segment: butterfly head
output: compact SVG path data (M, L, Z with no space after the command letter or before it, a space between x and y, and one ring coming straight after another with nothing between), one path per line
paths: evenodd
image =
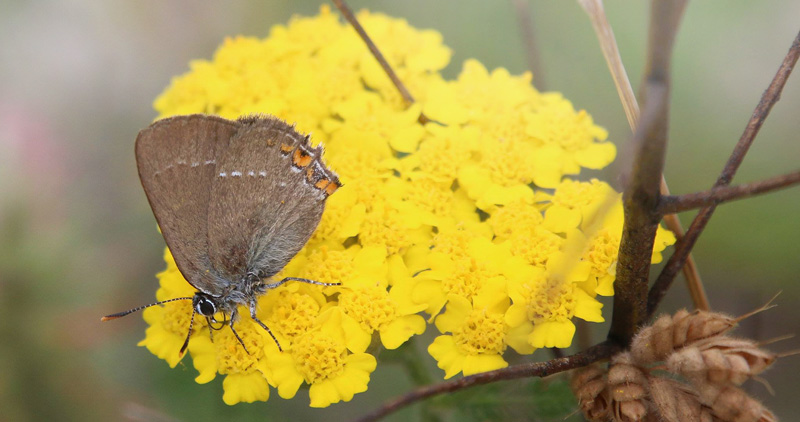
M217 301L218 299L208 294L200 292L197 292L192 299L193 306L195 312L201 315L206 317L211 318L217 313L220 307L218 306Z

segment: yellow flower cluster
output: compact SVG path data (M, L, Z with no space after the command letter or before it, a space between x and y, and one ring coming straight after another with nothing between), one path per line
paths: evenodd
M339 175L344 185L329 199L317 233L278 277L293 276L343 284L339 287L321 287L292 281L260 297L258 315L279 339L283 351L248 317L241 318L236 327L251 354L247 354L228 329L212 331L200 317L188 348L201 384L225 374L223 400L229 404L268 399L271 385L282 398L292 398L303 384L308 384L311 406L324 407L365 391L376 365L375 348L395 349L433 323L440 334L427 348L447 378L506 367L503 354L509 348L526 355L541 347L569 347L575 330L572 319L603 321L597 295L612 295L616 257L623 225L619 194L601 181L582 182L566 178L586 168L599 169L613 161L615 148L585 111L578 111L558 93L540 93L532 87L530 73L515 77L502 68L490 72L476 60L468 60L456 80L445 80L439 73L451 57L438 32L413 29L405 21L362 11L358 18L419 102L407 106L354 31L324 6L317 17L292 19L287 26L275 26L266 40L244 37L228 38L210 61L193 61L189 73L176 78L154 104L161 117L204 112L232 118L251 113L268 113L297 124L297 128L325 146L325 160ZM150 326L141 344L174 367L181 358L178 353L188 326L190 309L184 301L145 310L144 318ZM166 252L167 269L159 274L158 300L194 294ZM668 231L660 230L653 262L674 239ZM434 121L423 125L417 121L421 112Z

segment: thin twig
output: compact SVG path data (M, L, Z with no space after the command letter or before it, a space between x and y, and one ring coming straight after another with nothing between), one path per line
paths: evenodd
M367 422L376 421L398 410L415 402L438 395L480 385L506 380L534 377L543 377L580 367L608 358L622 349L613 342L606 341L570 356L555 359L545 362L533 362L511 366L429 386L419 388L395 399L385 402L381 407L359 419L358 422Z
M645 319L647 311L646 302L651 255L660 216L656 212L665 157L667 137L670 81L669 73L672 49L679 22L685 6L685 1L654 0L651 7L650 29L647 66L645 74L645 87L644 104L639 125L633 135L632 144L634 151L630 159L623 198L625 218L617 265L612 322L608 337L624 345L629 344L639 326Z
M436 381L434 376L423 360L419 359L419 355L417 345L418 337L411 337L407 342L397 349L391 350L385 350L381 352L381 359L385 362L392 362L401 365L412 381L416 386L429 385Z
M345 18L357 32L373 55L397 89L400 94L407 105L413 104L415 100L384 57L378 48L368 35L344 0L332 0ZM425 115L421 113L418 119L419 123L424 124L430 121Z
M789 187L800 183L800 170L757 182L734 186L723 186L706 191L676 196L666 196L662 197L658 210L664 214L681 212L703 207L715 206L721 203L745 198Z
M529 5L529 0L512 0L512 2L520 29L522 34L522 40L525 46L525 50L528 68L532 73L534 77L534 86L540 91L544 91L546 86L541 64L540 54L537 46L535 33Z
M615 85L632 132L636 130L640 112L638 104L634 94L615 39L612 28L607 19L601 0L579 0L580 4L589 16L599 41L606 62ZM683 268L685 278L695 309L710 310L710 305L695 262L691 254L690 254ZM666 225L675 235L677 239L683 238L684 232L683 228L677 216L669 214L662 217ZM665 179L662 174L660 189L661 195L670 195L669 189Z
M779 100L783 88L800 55L800 33L798 33L773 80L762 96L729 159L713 188L728 186L749 148L775 103ZM715 204L701 210L691 224L684 238L677 243L675 251L652 286L648 296L648 315L652 315L674 279L704 228L716 209Z
M709 311L711 306L698 270L697 265L692 254L690 252L682 269L686 281L686 285L693 303L695 309ZM662 218L668 229L675 235L678 242L685 236L685 232L677 215L675 214L665 214ZM671 195L665 178L662 174L660 193L661 192L662 197Z

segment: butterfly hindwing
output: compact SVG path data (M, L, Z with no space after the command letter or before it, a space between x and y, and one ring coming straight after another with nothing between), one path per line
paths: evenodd
M218 162L212 184L208 218L208 235L209 257L213 267L228 277L242 276L251 271L262 277L271 277L281 270L306 243L319 223L327 196L339 184L337 176L321 163L321 148L312 148L308 143L308 138L281 120L270 117L249 117L240 120L242 127L231 140L228 148Z

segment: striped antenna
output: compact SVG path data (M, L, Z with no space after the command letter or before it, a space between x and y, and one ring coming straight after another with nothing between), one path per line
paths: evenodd
M101 318L101 321L107 321L119 318L144 309L154 306L176 301L183 300L192 300L192 297L181 297L179 298L175 298L162 301L138 307L122 312L117 313L105 316Z

